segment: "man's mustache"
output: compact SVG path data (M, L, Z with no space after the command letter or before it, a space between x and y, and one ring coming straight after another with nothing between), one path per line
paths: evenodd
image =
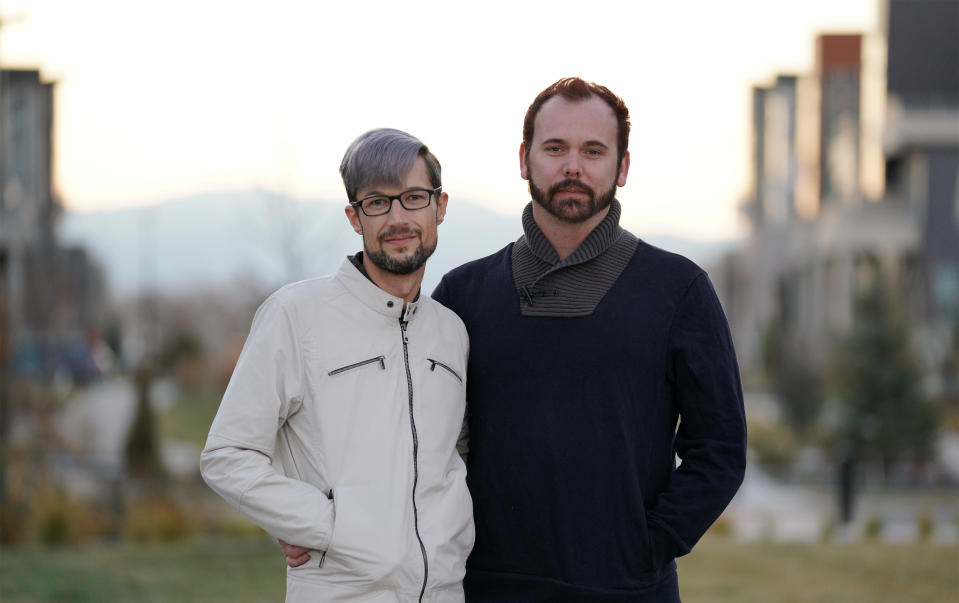
M593 189L581 181L574 179L566 179L551 186L549 190L549 195L552 196L559 192L562 189L575 189L595 197Z
M420 230L418 229L407 227L397 227L395 228L391 228L384 231L378 236L378 241L382 242L389 238L398 237L404 237L408 236L421 237L422 235Z

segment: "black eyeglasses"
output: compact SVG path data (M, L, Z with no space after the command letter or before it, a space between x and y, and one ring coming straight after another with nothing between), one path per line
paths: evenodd
M432 190L420 188L410 189L396 196L380 195L373 195L357 201L350 201L350 205L356 208L360 208L365 215L372 217L387 214L391 210L393 201L397 199L405 210L417 210L427 207L430 203L433 195L439 193L442 187L438 187Z

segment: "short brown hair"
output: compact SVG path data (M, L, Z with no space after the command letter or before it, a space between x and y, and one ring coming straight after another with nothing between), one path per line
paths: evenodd
M608 104L616 116L618 129L617 148L618 163L621 163L627 150L630 128L629 112L623 100L604 86L576 77L567 77L559 80L548 87L537 96L529 107L524 120L523 129L523 141L528 155L532 141L535 119L543 104L554 96L558 95L567 100L573 102L587 100L593 96L597 96Z

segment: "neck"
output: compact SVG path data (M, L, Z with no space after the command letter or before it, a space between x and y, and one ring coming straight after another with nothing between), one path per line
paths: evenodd
M577 223L571 223L560 220L548 212L538 203L534 200L532 204L532 213L534 220L555 250L561 261L571 254L602 221L609 212L609 206L583 222Z
M363 253L362 264L364 269L374 283L381 289L389 294L403 299L405 304L414 300L419 293L422 280L425 273L425 265L410 274L396 274L383 270L371 262Z

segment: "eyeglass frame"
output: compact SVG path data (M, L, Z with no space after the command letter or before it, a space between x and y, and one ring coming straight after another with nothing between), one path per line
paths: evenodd
M439 194L442 189L442 185L433 189L429 189L417 187L406 190L397 195L376 194L367 196L362 199L348 202L355 209L359 209L362 213L368 217L375 217L387 215L392 211L393 202L398 201L405 211L416 211L430 206L432 202L433 196ZM413 208L409 208L402 202L401 196L415 191L423 191L429 193L429 199L427 203L421 207ZM363 201L374 198L387 198L390 203L388 209L384 212L371 215L363 208Z

